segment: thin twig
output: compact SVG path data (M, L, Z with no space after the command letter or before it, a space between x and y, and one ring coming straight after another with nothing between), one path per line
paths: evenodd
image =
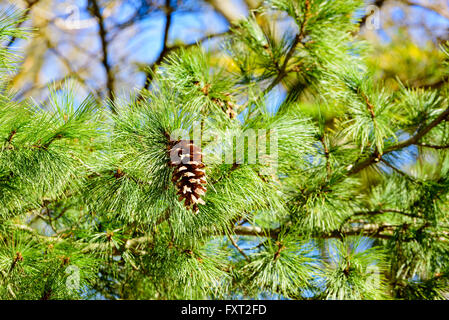
M306 28L310 14L311 5L310 4L310 0L305 0L305 9L304 18L302 22L300 27L300 31L295 37L288 52L287 53L284 61L277 76L264 91L262 95L263 97L267 93L271 91L287 74L286 69L289 61L292 57L295 51L298 44L303 41L306 36Z
M250 262L250 259L238 245L235 241L232 236L228 234L228 237L233 246L237 249L244 258L249 262Z
M416 145L423 147L430 148L438 150L444 149L448 149L449 147L449 145L435 145L424 143L416 143Z

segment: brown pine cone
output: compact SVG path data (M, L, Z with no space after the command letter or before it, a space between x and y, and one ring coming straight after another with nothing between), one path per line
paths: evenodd
M185 206L189 209L192 208L195 213L199 212L198 204L204 205L205 203L201 196L203 196L207 190L205 186L207 182L205 174L205 166L202 160L201 148L194 145L193 140L181 140L171 144L170 149L170 166L174 167L172 181L177 188L180 202L184 201Z

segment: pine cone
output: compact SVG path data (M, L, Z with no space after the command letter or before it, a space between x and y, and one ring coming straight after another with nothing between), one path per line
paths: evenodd
M192 206L194 212L198 213L198 204L205 204L204 200L201 198L207 190L205 186L206 182L205 170L205 166L202 160L201 148L195 146L192 140L181 140L174 143L170 146L170 166L175 168L173 173L172 180L178 190L179 200L181 202L185 200L184 204L188 209Z

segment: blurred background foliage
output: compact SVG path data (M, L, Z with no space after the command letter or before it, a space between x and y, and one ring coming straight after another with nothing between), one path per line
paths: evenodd
M261 0L126 0L72 0L68 1L54 0L0 0L0 7L5 8L12 5L26 10L27 20L21 24L35 29L33 38L29 41L12 38L8 45L13 49L20 51L25 58L19 72L11 76L11 87L19 93L18 98L32 96L37 99L45 99L48 95L48 83L62 84L67 76L77 80L87 92L94 92L97 99L122 95L149 85L152 76L147 70L154 70L170 52L202 42L216 57L217 63L226 63L221 53L223 48L221 39L229 30L233 23L261 5ZM358 38L369 43L373 50L367 59L378 80L384 80L388 86L398 89L397 78L408 87L440 88L444 84L445 76L443 60L444 56L438 46L448 39L449 15L449 5L447 1L416 0L412 1L378 0L366 1L367 11L361 12L362 20ZM266 29L272 22L265 16L257 16L257 22ZM289 89L285 81L284 88L288 93ZM230 69L236 66L228 64Z

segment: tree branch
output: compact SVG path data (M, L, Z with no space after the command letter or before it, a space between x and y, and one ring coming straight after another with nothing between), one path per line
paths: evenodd
M306 28L310 14L310 0L305 0L305 9L304 18L301 24L299 33L295 37L289 51L287 53L284 61L277 76L264 91L262 95L263 97L267 93L271 91L277 84L281 82L283 78L287 75L286 69L289 61L292 57L295 51L298 44L303 41L306 36Z
M237 249L244 258L249 262L250 260L249 258L244 252L238 245L235 241L231 235L228 235L228 237L233 246Z
M378 209L380 210L366 211L356 212L350 217L365 215L369 215L369 216L387 213L396 213L407 216L413 218L418 218L418 216L411 213L408 213L400 210L394 209Z
M443 121L446 120L449 115L449 108L444 111L436 118L426 126L422 127L415 135L406 140L395 145L389 147L385 149L383 153L384 155L404 148L414 144L418 143L420 139L433 129L435 127ZM379 154L375 153L370 156L361 162L355 164L348 170L347 175L351 175L355 174L359 172L365 168L380 160L378 155Z
M424 143L416 143L416 145L423 147L430 148L438 150L444 149L448 149L449 147L449 145L435 145Z
M113 101L114 82L114 78L109 60L108 49L107 33L105 25L104 19L99 6L96 0L88 0L91 5L91 12L93 16L97 18L98 22L99 31L99 35L101 42L102 53L102 57L101 61L106 73L106 77L107 97ZM115 114L116 112L112 106L112 110Z
M163 40L162 43L163 46L161 51L156 61L152 64L151 68L151 72L147 72L145 82L144 88L149 89L153 76L154 71L155 71L157 65L158 65L162 62L165 57L171 50L168 46L168 39L172 18L173 9L170 5L170 0L166 0L165 3L166 23L165 23Z

